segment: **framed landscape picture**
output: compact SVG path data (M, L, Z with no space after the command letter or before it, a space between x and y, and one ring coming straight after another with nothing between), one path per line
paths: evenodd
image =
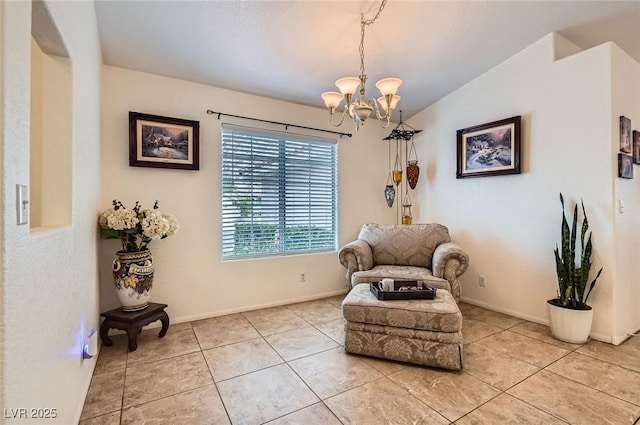
M627 155L623 153L618 153L618 166L619 168L618 173L618 177L628 179L633 179L633 164L631 155Z
M626 153L632 153L631 128L631 120L624 116L620 116L620 151Z
M634 130L632 134L633 144L633 163L636 164L640 164L640 131L636 131Z
M476 177L497 175L520 174L521 170L520 159L521 115L464 129L457 130L457 167L456 178Z
M135 112L129 112L129 166L199 170L199 121L194 121L153 115Z

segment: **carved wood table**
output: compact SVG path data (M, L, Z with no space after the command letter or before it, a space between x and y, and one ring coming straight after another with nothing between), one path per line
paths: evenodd
M109 329L114 328L122 330L126 332L128 336L128 347L129 351L135 351L137 348L137 337L143 327L155 321L160 320L163 325L159 334L159 338L164 337L167 332L169 325L169 318L167 314L164 310L169 305L149 302L147 308L139 311L129 312L125 312L118 308L102 313L101 316L105 318L100 327L100 335L103 342L106 346L111 346L113 343L108 334Z

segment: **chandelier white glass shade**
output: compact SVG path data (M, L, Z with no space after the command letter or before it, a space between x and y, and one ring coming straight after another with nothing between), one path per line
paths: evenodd
M322 97L330 114L330 123L335 126L341 126L347 113L355 122L355 128L357 132L359 128L373 112L383 128L389 127L392 113L402 97L396 94L403 81L399 78L385 78L380 80L375 84L382 96L377 99L372 98L367 100L365 94L365 88L367 77L364 68L364 38L366 26L372 24L378 18L387 1L383 0L375 17L370 20L365 20L362 14L361 19L360 57L361 63L359 77L347 77L338 79L335 84L340 92L331 91L322 93ZM335 123L335 115L344 100L344 107L339 120Z

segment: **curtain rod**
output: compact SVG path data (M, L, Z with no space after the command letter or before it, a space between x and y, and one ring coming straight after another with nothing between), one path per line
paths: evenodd
M343 136L352 137L352 133L346 133L315 128L286 123L274 121L265 120L261 119L218 112L209 109L206 111L208 115L218 115L218 120L222 116L226 116L248 120L256 121L266 123L280 125L285 126L285 129L292 127L303 129L316 131L339 135L341 139Z

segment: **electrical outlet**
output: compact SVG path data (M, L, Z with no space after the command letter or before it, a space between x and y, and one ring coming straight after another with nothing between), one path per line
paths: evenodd
M484 287L485 287L485 277L483 276L479 276L479 278L478 282L479 286Z
M300 280L298 280L302 283L306 282L306 273L301 273L300 276Z

